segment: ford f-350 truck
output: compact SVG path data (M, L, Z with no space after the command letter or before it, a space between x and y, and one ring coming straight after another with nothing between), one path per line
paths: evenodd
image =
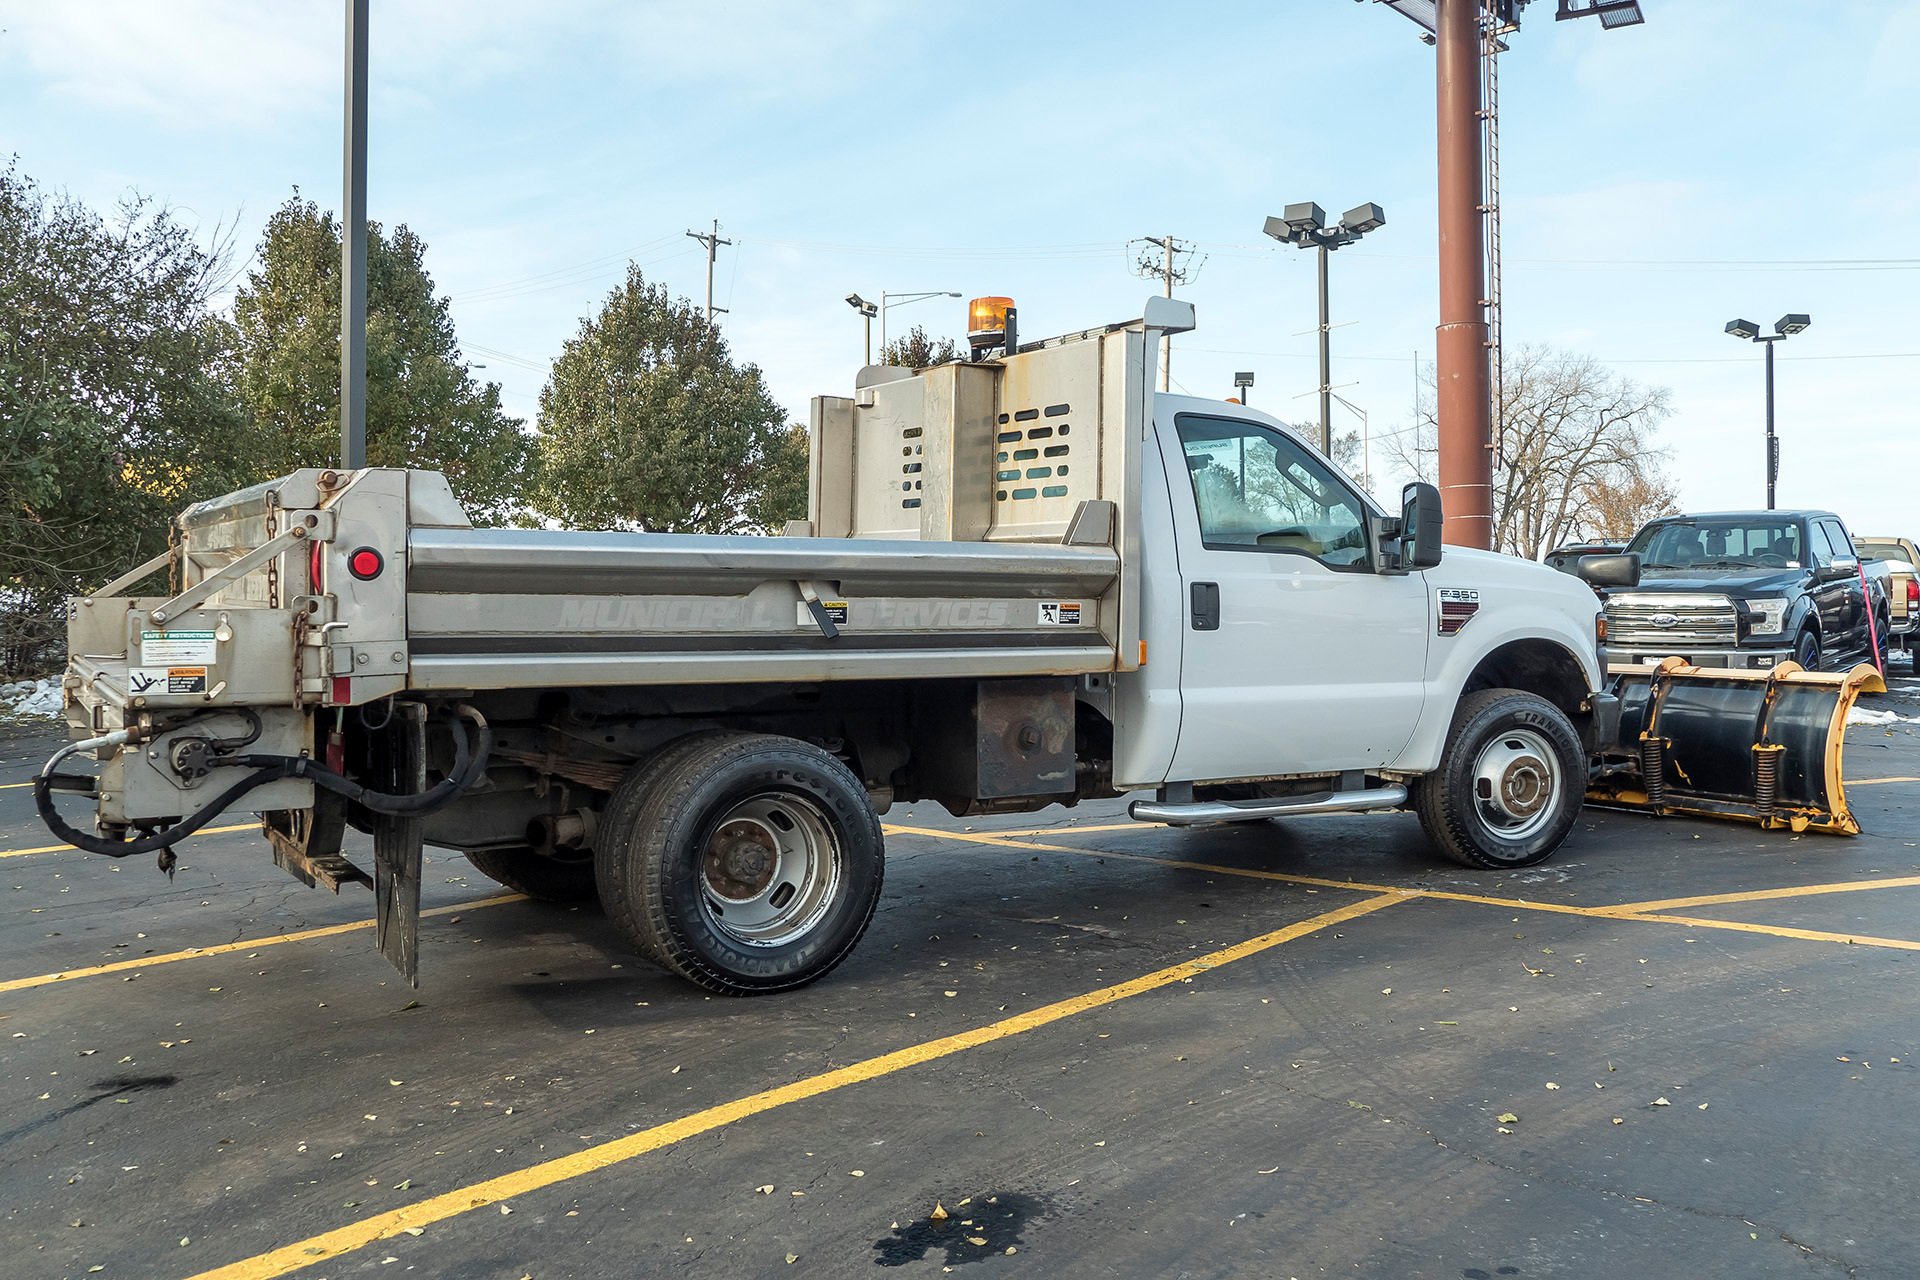
M956 814L1022 811L1145 790L1132 816L1173 825L1412 806L1436 847L1470 867L1525 867L1551 855L1577 818L1593 752L1612 743L1619 712L1605 682L1592 587L1540 564L1441 545L1438 493L1415 484L1389 513L1285 426L1251 408L1153 391L1158 338L1193 327L1189 305L1156 297L1140 318L923 370L868 367L851 395L813 401L809 517L772 538L472 528L443 476L426 471L306 469L185 511L170 555L72 604L65 706L74 742L45 769L36 800L61 837L108 856L159 853L232 805L261 813L276 862L311 884L371 883L382 950L412 979L422 844L461 851L486 875L537 898L597 898L635 949L703 987L735 995L774 991L816 980L849 954L875 910L884 865L879 815L899 801L934 799ZM54 810L53 792L91 795L98 830L80 832ZM341 855L346 826L373 833L371 876ZM164 563L173 577L166 597L117 594ZM60 771L73 756L97 759L97 775Z

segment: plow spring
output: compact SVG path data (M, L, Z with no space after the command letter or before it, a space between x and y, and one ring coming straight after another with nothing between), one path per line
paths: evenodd
M1588 786L1589 804L1752 821L1768 828L1856 835L1861 827L1846 805L1840 763L1848 713L1860 692L1883 692L1886 684L1872 665L1861 665L1843 673L1809 672L1789 660L1765 672L1693 667L1674 656L1653 667L1612 667L1612 692L1622 701L1619 741Z

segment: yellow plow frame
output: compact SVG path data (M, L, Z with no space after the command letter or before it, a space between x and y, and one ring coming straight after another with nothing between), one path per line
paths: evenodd
M1884 680L1874 666L1861 664L1846 672L1811 672L1788 660L1765 672L1693 667L1674 656L1654 666L1612 666L1612 691L1622 702L1618 747L1601 764L1589 786L1587 801L1596 805L1754 821L1767 828L1858 835L1861 826L1845 804L1841 763L1848 712L1861 692L1885 692Z

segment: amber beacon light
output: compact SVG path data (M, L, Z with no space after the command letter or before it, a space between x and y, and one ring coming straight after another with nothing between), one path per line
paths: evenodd
M1010 346L1009 337L1015 311L1013 298L991 296L973 299L969 305L969 343L976 357L993 348Z

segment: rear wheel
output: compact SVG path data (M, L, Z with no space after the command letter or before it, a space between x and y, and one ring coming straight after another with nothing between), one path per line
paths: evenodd
M1464 697L1456 711L1439 768L1416 780L1412 789L1415 809L1429 838L1455 861L1474 868L1513 868L1537 864L1551 855L1569 833L1581 807L1587 770L1585 755L1573 725L1559 708L1537 695L1509 689L1479 691Z
M878 902L883 866L881 829L859 781L833 756L796 739L767 735L717 733L700 735L669 747L622 785L602 825L595 867L609 916L638 950L698 985L723 994L748 995L789 989L815 981L841 963L862 935Z
M1876 613L1875 621L1876 664L1881 672L1888 672L1890 657L1890 617L1884 613Z
M1820 669L1821 647L1817 636L1812 630L1807 630L1802 632L1794 647L1794 661L1807 671L1816 671Z
M591 855L583 850L576 859L567 860L542 856L529 847L469 851L465 856L482 873L506 887L535 899L549 901L576 901L594 898L596 891Z

